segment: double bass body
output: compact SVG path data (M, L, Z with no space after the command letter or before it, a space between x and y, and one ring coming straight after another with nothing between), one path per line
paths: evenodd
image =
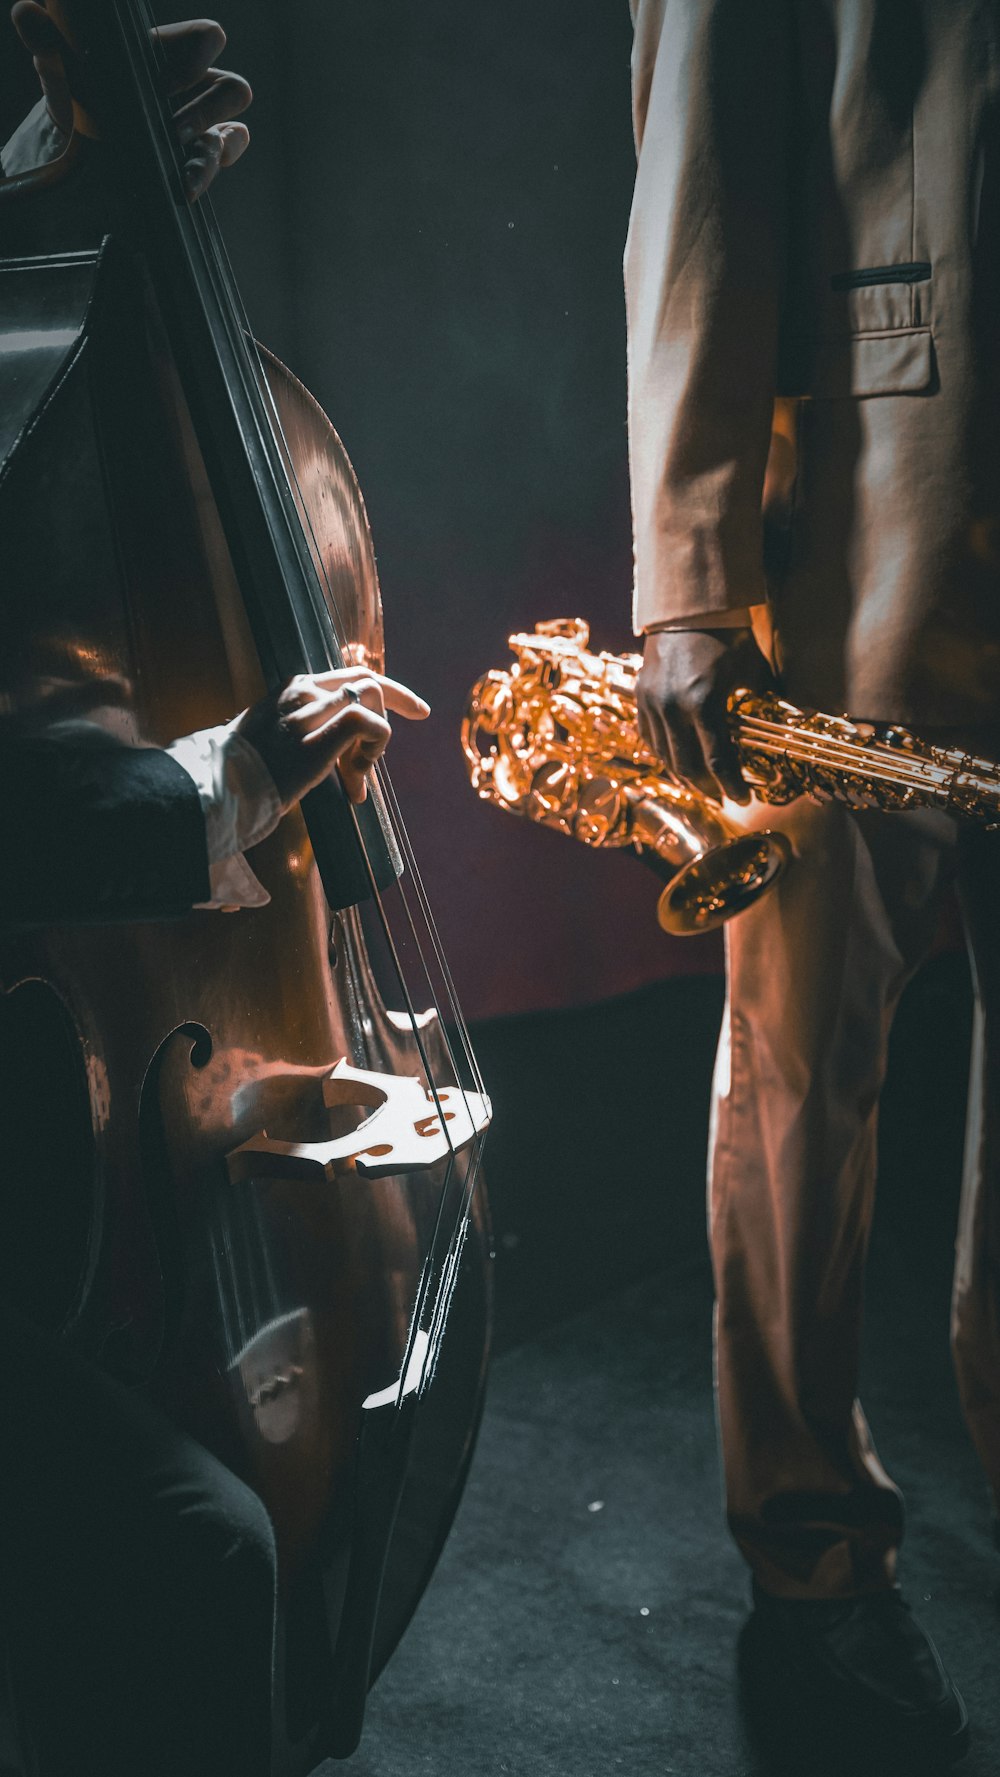
M14 1219L0 1283L25 1311L152 1396L260 1494L276 1528L281 1589L277 1771L291 1775L357 1742L366 1688L407 1624L446 1533L468 1463L481 1404L490 1317L489 1231L475 1160L442 1156L415 1172L268 1166L234 1174L228 1156L259 1136L306 1147L348 1134L369 1116L370 1103L329 1105L328 1083L338 1063L391 1080L416 1075L454 1086L454 1062L437 1012L411 1017L369 942L378 921L354 904L330 912L304 820L295 809L252 856L269 905L138 922L35 923L8 938L0 962L4 1051L13 1056L0 1109L13 1171L31 1182ZM156 745L227 719L262 693L261 663L210 474L143 259L116 236L62 253L51 229L70 208L65 190L31 200L52 209L45 252L21 254L0 268L0 333L7 338L6 411L25 410L5 435L0 494L3 720L72 744ZM263 361L289 455L295 492L344 649L381 671L384 644L375 561L361 494L340 440L314 400L275 359Z

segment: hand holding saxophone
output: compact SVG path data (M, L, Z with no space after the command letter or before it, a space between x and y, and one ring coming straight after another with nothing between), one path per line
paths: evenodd
M637 657L589 653L589 627L579 619L542 622L534 633L509 638L517 660L510 671L489 671L471 690L461 739L473 788L481 799L598 848L631 848L667 880L657 908L661 927L676 934L706 931L753 902L781 873L789 852L783 836L770 832L738 833L711 799L678 776L664 759L665 722L655 748L640 730L636 684L642 661ZM701 677L689 654L687 672L665 680L665 693L682 740L680 757L705 774L693 724L697 707L701 744L741 797L745 795L726 735L726 751L711 731L716 706L725 721L724 645L701 648ZM730 673L748 660L744 645L727 662ZM680 720L681 709L693 732L689 738ZM681 651L663 649L676 663ZM677 644L690 639L676 634L668 639Z
M738 689L761 692L775 688L772 671L748 627L652 632L646 637L642 664L635 684L639 731L652 750L675 774L715 801L723 797L745 805L752 794L742 771L740 756L729 718L729 700Z

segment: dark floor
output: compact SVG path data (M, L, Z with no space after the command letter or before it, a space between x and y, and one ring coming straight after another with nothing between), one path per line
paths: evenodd
M487 1072L535 1131L522 1171L512 1169L517 1139L503 1129L493 1155L503 1337L475 1468L449 1545L409 1634L372 1694L364 1744L348 1767L358 1777L598 1777L609 1771L689 1777L763 1777L779 1767L752 1745L737 1698L736 1645L747 1602L744 1570L721 1530L710 1384L711 1293L701 1229L703 1113L719 983L683 981L598 1012L494 1026L479 1034ZM870 1276L864 1396L884 1460L906 1493L910 1518L903 1577L909 1597L937 1638L969 1705L976 1740L962 1777L983 1777L1000 1767L1000 1619L992 1599L1000 1565L990 1546L986 1493L958 1416L947 1351L948 1275L956 1205L969 1008L963 961L948 956L933 963L903 1004L883 1118L883 1184ZM587 1094L564 1097L575 1059L591 1068ZM559 1136L570 1144L570 1176L553 1166ZM803 1777L814 1767L800 1750L781 1768ZM580 1102L591 1107L586 1141L578 1139ZM833 1762L836 1777L856 1777L859 1765ZM551 1107L536 1084L547 1064Z

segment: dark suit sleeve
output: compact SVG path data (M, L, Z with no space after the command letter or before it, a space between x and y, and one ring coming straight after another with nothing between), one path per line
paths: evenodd
M0 921L9 925L146 920L177 916L210 897L205 827L197 788L188 773L163 751L124 746L80 725L59 734L0 736L0 781L2 785L0 852Z
M55 126L48 112L44 99L39 99L0 150L0 176L7 178L18 176L59 157L65 150L67 139L64 133Z

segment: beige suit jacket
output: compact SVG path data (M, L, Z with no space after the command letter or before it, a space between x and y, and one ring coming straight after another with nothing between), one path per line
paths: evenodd
M637 626L771 600L788 693L804 702L926 724L982 722L1000 716L1000 161L1000 3L988 0L632 0L637 181L625 259ZM761 504L775 396L797 397L797 474L775 519L767 570Z

